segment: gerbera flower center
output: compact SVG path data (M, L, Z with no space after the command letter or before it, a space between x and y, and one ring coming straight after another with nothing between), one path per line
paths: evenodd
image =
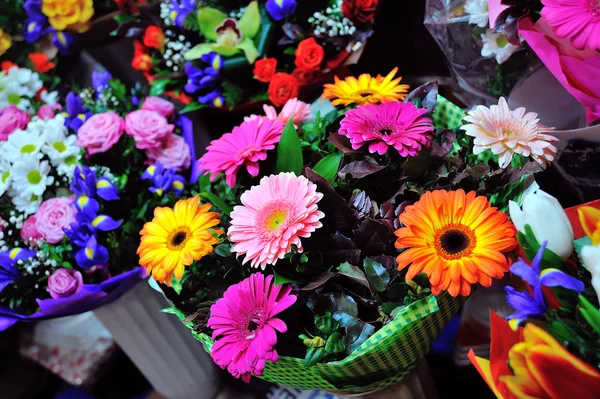
M36 150L36 146L32 144L27 144L22 147L20 152L24 154L28 154L33 152Z
M237 156L239 159L248 158L250 155L259 150L259 149L256 145L252 145L242 150Z
M434 240L436 250L439 256L449 260L458 259L470 255L476 245L476 237L473 231L467 226L460 224L450 224L437 231Z
M287 213L282 210L278 211L276 211L266 219L266 226L267 230L271 232L278 229L281 225L283 225L286 219L286 214Z
M38 184L41 182L42 178L42 177L39 171L35 170L31 171L27 174L27 179L30 184Z
M54 144L53 142L53 146L58 152L62 152L66 151L66 145L62 142L55 142Z
M362 91L358 93L362 98L365 98L370 96L374 94L372 91Z
M257 222L257 226L260 232L271 238L272 234L276 234L288 226L289 218L292 212L292 205L282 200L278 200L269 203L263 207L259 214Z
M600 0L589 0L588 3L588 11L597 15L600 15Z
M177 228L170 232L167 238L167 248L170 250L179 250L183 248L187 243L191 237L192 233L189 227L185 226L182 226Z
M263 314L263 309L256 309L246 314L242 321L241 328L241 332L245 339L250 340L255 338L257 334L257 330L261 327L261 322Z

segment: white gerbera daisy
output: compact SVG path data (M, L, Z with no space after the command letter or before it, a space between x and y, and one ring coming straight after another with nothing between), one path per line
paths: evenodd
M41 150L44 143L44 134L35 128L30 130L28 125L28 130L17 130L9 136L3 148L2 154L3 158L10 162L14 162L28 155L35 158L40 159L43 157Z
M32 156L26 156L21 158L13 164L12 171L12 176L13 180L12 187L21 196L29 196L31 193L41 197L45 191L47 186L52 185L55 177L49 176L51 169L48 161L42 161Z
M469 23L476 25L482 28L488 26L488 0L467 0L464 7L465 12L469 15Z
M491 29L487 29L486 33L480 35L483 42L483 46L481 52L481 56L488 58L495 57L498 64L502 64L508 60L513 53L521 49L521 46L510 44L505 35L494 33Z
M18 212L24 213L26 215L34 214L39 208L42 202L42 197L34 194L26 195L21 195L15 190L8 191L10 196L11 194L12 201L16 208Z
M0 197L10 188L12 182L11 171L11 164L3 160L0 160Z

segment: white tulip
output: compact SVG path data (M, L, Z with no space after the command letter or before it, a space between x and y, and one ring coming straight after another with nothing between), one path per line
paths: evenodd
M525 193L522 202L522 210L516 202L509 201L509 211L512 221L519 232L525 234L525 224L530 226L537 240L540 244L544 241L548 241L547 248L565 260L569 258L573 251L573 245L574 235L572 227L568 218L558 200L540 189L538 188Z
M592 276L591 282L594 289L600 301L600 246L596 246L586 245L581 250L580 254L582 259Z

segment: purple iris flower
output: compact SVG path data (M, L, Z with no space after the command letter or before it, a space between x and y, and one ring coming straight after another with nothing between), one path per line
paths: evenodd
M98 215L99 207L99 203L94 199L87 196L81 196L75 200L74 204L78 211L75 219L79 221L83 224L87 224L92 231L98 230L105 231L111 231L116 229L121 226L122 221L117 221L106 215Z
M92 114L87 108L83 106L83 102L80 96L71 91L67 94L66 101L66 112L59 114L65 117L65 126L69 127L77 133L78 130L88 118L92 116Z
M92 198L97 196L107 201L115 200L119 200L118 190L114 184L108 179L104 177L97 178L96 173L87 166L83 166L82 168L76 167L74 173L72 182L69 189L75 194L79 196L84 196Z
M73 244L79 247L85 247L90 238L94 235L94 231L90 223L86 222L86 216L76 216L76 221L70 224L69 228L63 228L64 232Z
M55 46L59 51L60 54L67 55L71 53L72 45L76 40L76 36L65 31L58 31L51 28L49 30L52 34L52 41Z
M210 70L214 76L218 75L223 66L223 60L221 56L215 52L211 52L201 56L201 61L207 65L208 65L208 69L204 69L206 73L211 74Z
M24 36L26 41L31 44L39 40L41 36L46 33L49 26L47 17L41 12L41 0L27 0L24 4L24 8L26 11L28 16L25 22L24 29Z
M156 162L155 164L148 167L141 176L142 180L152 180L153 186L149 187L149 191L160 196L167 192L172 192L179 196L181 195L185 186L185 181L184 177L176 173L175 169L165 169L160 162Z
M211 67L205 68L201 68L195 67L192 63L188 61L185 65L184 69L188 79L184 89L187 93L192 94L200 90L205 89L212 89L217 85L218 81L216 78L218 74L218 72L216 76Z
M189 14L196 11L196 0L170 0L171 18L173 22L179 27L183 28L185 21Z
M91 76L92 78L92 86L96 94L97 99L109 86L109 81L112 77L110 73L105 71L101 72L93 71Z
M205 104L210 104L215 107L218 108L222 107L225 103L225 100L221 93L220 89L215 89L210 91L203 95L197 97L198 102Z
M79 266L85 269L91 268L92 267L106 264L109 258L107 249L103 246L98 244L97 240L95 236L91 236L84 247L75 253L75 258Z
M0 292L7 286L14 281L19 279L20 277L16 264L20 260L28 259L35 256L35 251L19 248L15 248L10 251L0 252Z
M274 20L279 21L284 19L285 17L294 13L296 8L297 4L295 0L267 0L266 5L266 10Z
M541 271L542 256L548 242L545 240L533 260L530 267L522 258L511 266L510 271L521 278L528 283L533 293L533 296L526 292L518 292L514 288L509 286L505 288L508 304L515 309L515 313L508 317L509 321L514 330L523 321L531 317L540 317L544 315L548 307L545 301L542 289L543 286L550 287L561 287L581 293L584 288L584 284L580 281L555 268L548 268Z

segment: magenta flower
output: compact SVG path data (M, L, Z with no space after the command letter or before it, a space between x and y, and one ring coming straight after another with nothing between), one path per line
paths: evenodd
M358 107L347 112L340 125L339 134L347 136L350 140L353 149L358 149L368 143L369 152L374 153L385 154L390 146L394 147L402 157L417 156L423 146L429 147L434 127L432 121L423 115L427 110L418 108L411 103L393 102L387 102L379 105L370 104Z
M275 349L277 342L276 330L284 334L287 330L287 326L281 319L273 317L295 304L297 297L291 294L291 286L273 286L273 275L266 277L260 273L255 273L240 283L230 286L224 294L210 309L211 315L207 324L213 331L212 338L216 341L211 350L211 355L216 364L227 370L236 378L241 378L248 383L252 374L258 376L262 375L265 367L265 361L277 362L278 355Z
M541 11L541 16L548 21L549 25L553 27L555 34L560 38L570 39L573 46L579 50L600 50L600 2L597 0L541 0L544 6Z
M205 174L212 173L211 181L215 180L220 172L224 172L227 184L231 187L235 186L238 169L245 165L248 172L251 176L257 176L259 172L258 162L267 159L267 150L272 150L279 141L285 124L277 120L262 120L258 118L254 120L244 122L239 126L234 128L232 132L224 134L221 138L212 141L207 148L207 153L200 158L201 168L205 170Z
M298 177L291 173L282 173L261 178L260 184L243 193L240 198L243 205L235 207L231 215L231 226L229 230L229 240L234 244L230 250L240 255L245 255L243 263L250 261L252 267L260 267L264 270L267 264L275 264L278 259L284 258L285 254L291 251L291 246L295 244L298 252L302 252L301 238L309 238L314 231L322 226L320 220L325 216L323 212L319 211L317 204L324 195L316 191L316 185L303 176Z

